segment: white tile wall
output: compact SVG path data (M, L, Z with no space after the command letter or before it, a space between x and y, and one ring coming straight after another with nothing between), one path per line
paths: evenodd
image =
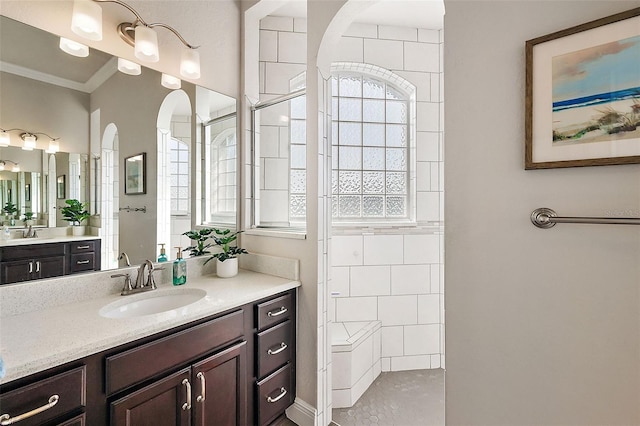
M336 321L341 322L364 321L378 320L378 297L350 297L348 298L336 298Z
M341 42L336 53L335 60L339 62L363 62L364 56L363 46L364 44L362 38L348 37L344 37Z
M440 260L440 240L439 235L420 234L418 235L404 235L404 249L405 253L404 258L404 263L409 264L437 264Z
M260 32L259 61L263 61L276 62L278 57L278 31L262 30Z
M360 296L366 296L391 295L391 266L383 265L385 266L365 266L359 267L355 266L350 268L350 295L355 297Z
M404 296L384 296L378 297L378 319L382 322L382 326L400 325L417 324L418 318L417 307L418 309L417 299L417 295L406 295Z
M404 327L402 326L381 327L381 339L382 337L381 345L382 357L401 356L403 355L404 343Z
M378 38L383 39L397 40L412 41L417 41L418 29L414 28L405 27L387 26L379 26L378 33Z
M440 64L439 44L421 43L414 43L408 42L404 44L404 54L405 60L403 69L411 71L434 72L439 72Z
M391 279L392 295L427 294L431 292L431 282L430 266L425 264L417 265L397 265L391 266Z
M332 266L361 265L363 264L363 236L342 236L334 235L332 238L332 257L331 255Z
M289 17L268 16L260 20L260 29L266 30L285 31L293 31L294 25L294 19Z
M374 64L390 70L394 70L403 69L403 50L397 47L402 47L396 41L371 39L364 39L364 62Z
M302 33L294 33L280 32L278 38L278 62L291 63L305 63L306 59L306 34Z
M364 235L364 264L367 265L394 264L403 264L403 235Z

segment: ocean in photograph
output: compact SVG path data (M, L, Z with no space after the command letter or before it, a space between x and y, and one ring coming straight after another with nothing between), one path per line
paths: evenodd
M554 146L588 142L598 142L640 138L640 35L629 38L569 53L552 58L552 90L553 98L552 113Z

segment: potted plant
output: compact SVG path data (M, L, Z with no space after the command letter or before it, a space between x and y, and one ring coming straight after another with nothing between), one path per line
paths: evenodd
M61 211L63 218L71 224L73 228L73 235L82 235L84 229L79 225L84 221L90 217L90 213L86 210L86 206L78 200L74 199L65 199L66 206L62 207Z
M195 241L195 245L190 246L184 249L189 251L190 257L200 256L211 253L207 249L213 245L210 243L206 243L206 241L214 230L211 228L203 228L205 229L187 231L181 235L187 236L191 240Z
M34 213L29 211L28 211L24 213L24 215L23 220L26 225L30 225L29 226L34 224L34 219L33 221Z
M2 209L5 214L7 220L9 220L11 226L15 225L15 222L14 215L17 211L17 206L11 202L9 200Z
M216 245L220 247L222 251L218 253L213 254L205 263L215 258L216 260L216 272L219 277L226 278L235 276L238 272L238 255L249 253L244 249L240 248L235 245L233 246L230 244L237 240L238 235L243 231L230 232L232 231L228 229L223 230L221 229L212 228L213 234L215 234L210 237L215 241Z

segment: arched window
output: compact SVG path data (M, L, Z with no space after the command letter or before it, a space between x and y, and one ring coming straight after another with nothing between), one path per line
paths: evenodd
M169 142L170 160L170 173L171 193L170 197L171 207L171 214L176 215L185 215L189 214L190 199L189 182L189 144L174 138L171 138Z
M410 122L412 117L411 92L413 86L388 71L380 69L373 70L371 65L361 70L367 64L353 64L360 67L347 66L333 66L332 79L332 215L334 223L363 223L413 220L412 207L411 151L412 139L410 132Z

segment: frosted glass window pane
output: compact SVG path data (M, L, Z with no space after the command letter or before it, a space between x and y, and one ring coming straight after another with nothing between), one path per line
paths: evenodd
M360 217L361 213L361 201L360 196L348 195L343 196L339 196L339 213L341 217Z
M363 121L368 122L385 122L385 101L379 100L369 100L365 99L363 102Z
M291 133L291 137L290 139L291 143L304 144L306 143L306 122L301 120L291 120L290 125Z
M171 198L177 198L178 188L174 186L173 185L170 189L170 194Z
M365 123L363 126L363 145L368 146L385 146L385 128L384 124L374 124Z
M407 123L407 104L404 102L399 102L387 101L387 115L386 119L388 123Z
M337 77L332 77L331 80L332 96L337 96L338 94L338 81Z
M339 147L339 169L346 170L344 169L357 170L362 168L362 148L356 147Z
M362 145L362 127L361 123L353 123L339 122L339 135L338 144L343 145Z
M170 152L170 161L174 162L178 161L178 151L174 149L171 149Z
M298 119L306 119L306 96L301 96L296 98L295 98L290 101L291 114L291 118Z
M385 166L385 148L372 148L364 147L363 150L363 170L384 170Z
M173 174L177 174L178 172L178 163L172 162L170 164L170 173Z
M363 79L363 98L376 98L385 99L385 91L384 84L380 82L367 79Z
M178 150L179 148L179 144L178 140L172 138L168 141L168 145L170 150Z
M363 196L363 216L370 217L382 217L384 214L384 196Z
M387 99L400 100L404 98L404 96L399 92L393 88L387 85L386 96Z
M332 131L331 138L332 136L331 143L333 145L337 145L339 142L338 135L338 131L339 127L338 122L334 121L333 123L332 121Z
M306 145L290 145L291 154L291 158L290 162L291 168L302 169L306 168Z
M387 146L394 147L407 147L407 130L405 125L390 124L386 126Z
M361 81L360 77L352 76L340 76L339 79L339 93L338 91L340 97L361 97L362 93L361 88Z
M383 194L385 189L384 176L384 172L363 172L363 193L368 194Z
M178 194L179 198L186 199L187 199L189 195L188 192L189 192L187 187L179 187L178 190Z
M406 216L405 211L405 198L397 196L389 196L386 200L386 204L387 216Z
M337 97L333 97L332 100L332 110L331 112L332 120L335 120L334 121L338 119L339 108L338 105L338 99Z
M225 160L225 165L226 171L231 172L235 171L236 167L236 163L235 159L231 159L229 160Z
M338 192L338 172L336 171L332 171L332 194L337 194Z
M406 173L400 172L388 172L386 178L386 192L390 194L406 194Z
M178 204L180 212L181 211L188 211L189 209L189 202L188 200L180 199Z
M187 186L188 184L188 176L180 175L178 177L178 185L181 186Z
M406 171L406 150L402 149L396 149L392 148L386 150L386 169L393 171Z
M183 150L179 151L179 161L184 162L188 162L189 158L188 151L186 150Z
M170 185L172 186L176 186L178 182L178 180L177 175L171 175L170 178Z
M179 163L178 166L178 173L181 174L188 175L189 171L189 167L188 163Z
M362 184L361 179L361 172L349 171L339 171L339 194L357 194L361 193Z
M339 119L343 121L360 121L362 117L361 110L361 99L357 99L339 98Z
M306 193L306 170L291 170L291 186L290 191L293 193L297 193L302 194Z
M171 205L171 210L173 211L177 211L178 209L178 204L177 199L172 199L170 203Z
M297 218L306 216L306 196L302 195L290 195L290 211L291 217L295 217Z
M338 148L337 146L333 146L332 149L332 169L334 170L338 169L338 157L339 159L338 152Z
M332 207L331 205L332 211L332 217L338 217L338 197L336 196L332 196Z

